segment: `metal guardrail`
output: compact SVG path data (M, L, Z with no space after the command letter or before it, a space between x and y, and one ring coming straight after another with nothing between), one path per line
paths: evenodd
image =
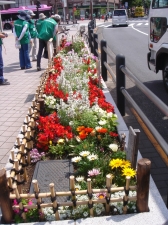
M160 145L164 151L167 156L168 156L168 145L167 143L162 137L149 120L126 90L125 87L125 76L126 76L144 93L147 97L149 99L167 116L168 116L168 106L163 102L154 94L135 76L125 67L125 56L121 55L117 55L115 59L110 53L107 48L107 44L105 40L101 40L100 43L98 41L98 35L93 33L93 27L92 27L88 25L88 30L89 46L91 50L91 54L92 53L100 59L101 69L101 75L104 81L107 81L107 72L111 75L114 81L116 81L116 85L117 107L123 117L125 114L125 98L131 104L141 118L148 128ZM114 65L116 61L116 77L115 77L113 72L108 63L107 62L107 56L111 59ZM97 49L100 44L100 51Z

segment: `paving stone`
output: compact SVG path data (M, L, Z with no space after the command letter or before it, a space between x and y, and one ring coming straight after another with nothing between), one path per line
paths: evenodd
M54 183L55 187L55 191L69 191L69 178L70 176L73 172L73 167L70 161L71 160L50 160L48 161L43 161L37 162L32 180L36 179L38 181L39 189L40 187L40 192L44 193L50 191L49 185L50 183ZM67 197L58 197L57 200L62 202L67 200ZM30 193L34 193L33 186L31 183ZM51 202L51 200L46 198L44 198L43 201L46 202Z

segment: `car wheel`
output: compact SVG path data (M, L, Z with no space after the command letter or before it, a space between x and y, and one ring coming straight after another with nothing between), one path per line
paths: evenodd
M168 93L168 62L166 62L164 66L164 69L162 71L163 83L166 90Z
M11 24L7 23L5 23L4 28L4 29L9 30L12 28Z

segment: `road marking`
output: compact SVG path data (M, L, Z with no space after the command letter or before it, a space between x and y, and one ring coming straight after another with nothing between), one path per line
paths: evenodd
M148 23L144 24L147 25L148 25Z
M142 120L136 111L132 108L130 108L130 109L136 118L138 122L144 131L148 138L151 142L161 157L166 164L167 166L168 164L168 156L166 155L164 151L159 144L148 128Z
M132 26L136 23L131 23L133 24L129 24L128 26Z
M108 25L103 27L107 27L106 28L111 26L112 25Z
M132 27L133 29L143 34L148 36L148 34L141 31L137 29L133 26Z
M105 25L100 25L97 27L103 27Z
M139 23L135 26L139 26L143 24L142 23Z

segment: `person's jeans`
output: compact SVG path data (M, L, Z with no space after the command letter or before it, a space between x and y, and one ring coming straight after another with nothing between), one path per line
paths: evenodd
M2 45L0 45L0 82L3 82L4 79L3 74L3 64L2 51Z
M33 39L33 45L29 43L29 56L31 51L32 49L32 60L36 60L37 58L36 52L37 46L37 38L33 38L32 41Z
M44 49L47 50L47 41L45 41L41 39L39 39L39 48L37 56L37 67L41 67L41 60L42 54Z
M26 44L21 44L21 48L19 50L20 67L23 68L27 68L25 69L31 68L31 66L29 54L28 49L28 43Z

